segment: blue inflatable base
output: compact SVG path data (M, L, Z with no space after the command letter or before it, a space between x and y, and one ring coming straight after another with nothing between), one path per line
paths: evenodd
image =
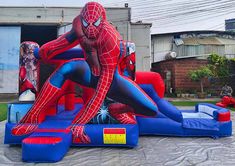
M115 125L86 125L85 128L86 134L91 138L91 144L72 144L72 136L71 132L67 133L63 132L63 129L56 129L58 130L62 130L61 132L56 131L54 132L48 131L44 128L40 128L38 133L37 131L30 135L22 136L14 136L11 134L11 130L16 124L6 123L5 136L5 144L22 144L22 160L26 162L56 162L61 160L68 151L70 146L77 146L82 147L80 146L109 147L125 147L132 148L138 145L139 130L137 125L123 125L119 124ZM55 142L48 142L49 138L53 139L54 138L60 138ZM123 133L114 133L121 130ZM109 132L105 133L106 129ZM110 133L111 130L113 133Z
M70 146L96 146L128 147L131 148L137 146L139 134L142 135L154 135L177 136L185 137L186 136L204 136L216 138L230 136L232 135L232 122L230 119L230 111L211 104L201 103L195 106L195 110L179 110L165 101L158 101L159 109L158 117L149 118L145 117L136 117L137 119L138 125L124 124L89 124L85 125L85 132L92 142L88 144L72 144L72 135L70 131L65 129L71 125L73 118L81 108L82 104L77 104L74 111L68 111L64 110L64 107L58 107L57 116L47 116L44 122L39 125L38 129L30 135L20 136L12 136L11 131L15 125L27 112L31 105L32 104L10 104L8 108L8 122L6 123L4 144L22 144L22 160L28 162L56 162L62 159L67 152Z
M140 135L156 135L175 136L188 137L192 136L203 137L208 137L217 138L231 136L232 134L232 122L230 119L230 110L222 108L212 104L201 103L195 106L195 110L179 110L174 108L174 115L176 110L180 116L178 116L178 120L173 119L168 116L164 114L160 117L149 118L137 117L137 121L139 126L139 131ZM166 109L170 103L164 102L164 108ZM227 116L223 119L218 116ZM168 109L168 114L170 111Z
M154 118L147 118L137 117L137 119L139 126L139 131L140 135L155 135L170 136L191 137L208 137L217 138L231 136L232 134L231 129L232 131L232 123L231 121L222 123L218 123L212 120L207 120L206 123L212 124L216 125L216 128L209 129L203 129L187 128L181 123L176 122L170 119L164 118L159 119L157 120ZM189 120L191 124L194 120L198 121L196 120L198 119L189 119L183 123L187 123ZM201 124L202 122L203 121L198 122Z
M11 134L12 128L16 125L17 117L23 117L29 108L30 108L31 104L20 104L18 103L9 105L8 116L8 121L5 126L5 135L4 144L22 144L22 160L26 162L56 162L61 160L68 151L70 146L92 146L125 147L132 148L138 145L139 130L138 125L126 124L89 124L85 125L85 132L90 139L91 143L87 144L73 144L71 131L66 129L67 127L71 125L73 119L82 106L81 104L76 104L75 110L71 111L64 111L62 106L60 107L56 116L47 116L44 122L40 124L38 128L35 132L30 135L20 136L15 136Z

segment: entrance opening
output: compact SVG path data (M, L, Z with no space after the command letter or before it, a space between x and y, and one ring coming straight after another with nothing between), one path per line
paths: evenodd
M57 26L53 25L54 26L46 25L48 26L42 25L22 25L21 28L21 42L26 41L33 41L37 43L41 46L46 43L57 38Z

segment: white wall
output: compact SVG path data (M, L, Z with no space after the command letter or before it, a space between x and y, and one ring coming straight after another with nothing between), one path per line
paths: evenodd
M153 63L154 62L158 62L164 60L165 60L165 56L170 50L171 52L172 46L172 44L173 36L157 36L157 37L153 35L151 39L152 45L151 51L152 53L153 58L152 56Z
M136 70L143 71L150 71L151 65L150 51L151 49L151 41L150 30L151 24L131 24L131 41L135 43L136 47Z
M21 28L19 27L11 27L3 26L5 27L0 27L0 93L18 93L18 89L19 83L18 85L19 65L19 54L20 38Z

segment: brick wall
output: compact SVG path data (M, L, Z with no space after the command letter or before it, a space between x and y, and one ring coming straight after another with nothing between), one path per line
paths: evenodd
M168 61L156 62L158 63L153 63L152 66L151 70L155 72L157 72L161 75L165 82L166 78L166 73L167 71L171 71L172 74L171 79L171 85L174 89L175 85L175 73L174 75L175 68L174 70L175 66L175 60L166 60Z
M195 88L198 90L199 88L200 90L200 84L197 82L192 82L188 75L188 72L192 70L195 70L201 67L201 66L205 66L207 63L207 61L206 60L190 59L180 59L182 60L177 60L175 66L175 88L178 89L184 89L191 90ZM204 84L208 86L208 83Z
M191 81L189 77L188 78L188 73L190 70L194 70L200 68L198 67L203 66L207 64L207 60L201 60L193 58L189 58L185 59L180 59L168 60L155 63L152 64L152 71L159 72L165 81L166 75L166 70L171 71L172 75L171 76L171 85L174 90L190 90L188 91L196 90L200 90L200 84L196 82ZM209 85L208 81L206 81L205 86L206 87Z

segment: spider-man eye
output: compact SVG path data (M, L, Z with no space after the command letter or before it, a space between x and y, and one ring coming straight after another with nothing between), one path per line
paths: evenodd
M84 27L87 27L88 25L88 23L83 19L82 18L82 23Z
M99 26L101 22L101 18L99 17L97 21L92 24L97 27Z

